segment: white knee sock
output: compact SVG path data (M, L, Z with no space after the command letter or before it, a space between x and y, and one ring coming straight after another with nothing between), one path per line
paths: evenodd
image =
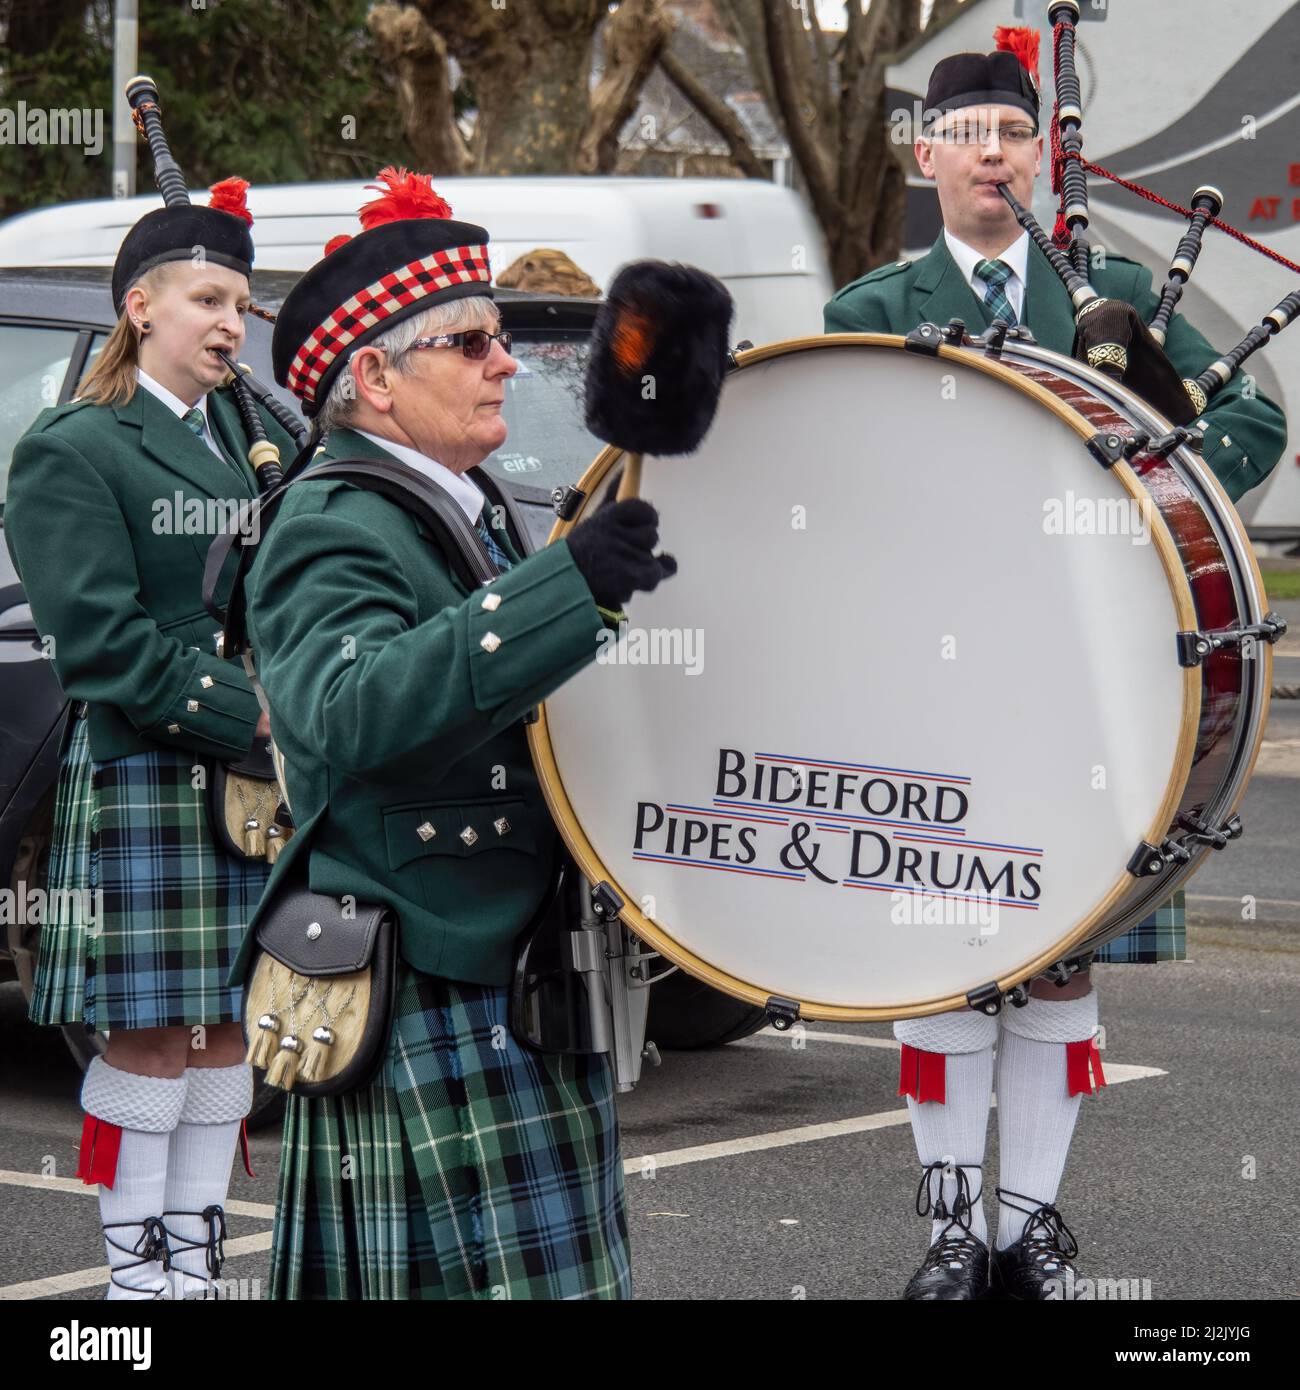
M250 1112L252 1095L252 1069L244 1063L226 1068L187 1068L188 1088L184 1109L172 1137L167 1166L164 1219L171 1239L174 1298L205 1291L218 1270L209 1268L210 1251L224 1234L224 1210L241 1119Z
M909 1095L907 1103L920 1164L948 1163L947 1172L922 1175L933 1207L941 1197L947 1216L932 1221L930 1244L942 1233L960 1234L959 1227L949 1225L959 1193L964 1189L971 1199L969 1223L972 1236L987 1242L987 1227L982 1194L982 1171L992 1088L993 1044L997 1031L997 1020L968 1009L919 1019L900 1021L894 1025L895 1036L908 1047L943 1055L944 1100L918 1101ZM923 1195L918 1205L924 1210L926 1203Z
M1092 1039L1097 1029L1097 999L1094 991L1074 1000L1051 1000L1032 997L1022 1009L1004 1009L998 1050L997 1085L1000 1162L997 1249L1006 1249L1019 1239L1034 1207L1055 1202L1077 1117L1081 1094L1070 1096L1067 1075L1067 1044Z
M82 1105L88 1116L100 1122L97 1135L89 1123L82 1142L93 1142L101 1151L97 1159L83 1152L82 1170L101 1174L99 1201L111 1279L107 1296L109 1300L138 1300L167 1295L167 1281L160 1259L147 1258L161 1237L169 1142L176 1125L186 1096L186 1079L136 1075L112 1067L100 1056L90 1062L82 1089ZM116 1163L104 1156L117 1144ZM112 1127L120 1129L120 1136L111 1132Z

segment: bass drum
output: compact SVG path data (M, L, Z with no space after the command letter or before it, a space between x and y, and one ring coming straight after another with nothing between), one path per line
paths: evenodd
M1265 597L1235 510L1194 457L1101 459L1138 428L1165 432L1129 395L1079 364L1024 344L998 358L966 345L915 353L891 335L826 335L737 353L710 435L690 459L644 459L642 491L660 509L660 532L681 571L652 594L635 596L631 624L543 705L528 737L552 815L585 875L618 891L629 928L689 973L776 1016L850 1020L899 1018L987 1004L1014 985L1121 932L1189 875L1243 789L1262 734L1272 660L1267 644L1216 650L1190 665L1188 633L1259 620ZM605 449L582 480L583 504L552 540L600 504L619 470L620 451Z

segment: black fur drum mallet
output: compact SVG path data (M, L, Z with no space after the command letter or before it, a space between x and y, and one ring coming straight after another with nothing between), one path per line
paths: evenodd
M693 267L650 260L631 263L619 271L595 319L585 385L586 427L600 439L625 451L627 457L616 500L639 495L641 455L669 456L689 454L698 447L714 418L727 365L729 329L734 307L730 294L718 279Z

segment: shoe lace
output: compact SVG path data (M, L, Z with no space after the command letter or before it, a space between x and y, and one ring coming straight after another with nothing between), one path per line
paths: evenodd
M219 1278L224 1261L224 1242L227 1232L224 1210L220 1205L211 1205L200 1211L167 1210L162 1213L164 1217L170 1215L198 1216L206 1224L206 1233L201 1239L193 1240L163 1226L165 1236L170 1236L173 1243L170 1250L172 1260L178 1254L201 1249L205 1251L205 1265L211 1278Z
M1052 1203L1039 1203L1032 1197L998 1187L994 1190L1001 1203L1021 1212L1029 1218L1018 1242L1025 1259L1038 1265L1043 1272L1054 1275L1061 1271L1074 1269L1069 1260L1078 1254L1077 1241L1063 1219L1058 1209ZM1008 1201L1007 1197L1016 1198L1031 1205L1022 1207L1017 1201Z
M980 1243L971 1233L971 1214L974 1204L982 1197L982 1191L972 1194L966 1168L980 1165L958 1165L947 1160L940 1160L923 1166L915 1201L915 1210L919 1216L931 1215L933 1220L948 1221L931 1247L932 1252L942 1246L954 1247L952 1254L965 1253L963 1248L970 1243L977 1247ZM957 1189L950 1211L943 1195L943 1177L954 1174ZM955 1226L962 1234L951 1234Z
M157 1261L161 1262L163 1273L167 1273L171 1267L172 1252L169 1246L167 1228L160 1218L150 1217L138 1222L125 1222L107 1223L102 1226L107 1243L120 1252L140 1256L137 1260L118 1266L110 1272L110 1282L122 1288L135 1288L118 1279L117 1274ZM141 1227L141 1233L131 1245L124 1244L107 1234L111 1230L123 1228Z

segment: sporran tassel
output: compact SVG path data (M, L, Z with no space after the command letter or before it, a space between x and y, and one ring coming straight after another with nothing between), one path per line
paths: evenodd
M268 1085L291 1092L298 1078L298 1071L301 1059L302 1045L299 1040L291 1035L287 1035L281 1041L267 1071L266 1080Z

